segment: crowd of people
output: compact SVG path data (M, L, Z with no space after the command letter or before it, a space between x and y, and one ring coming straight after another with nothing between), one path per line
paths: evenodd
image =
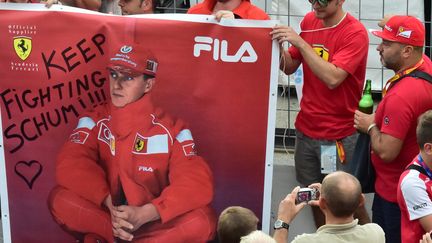
M55 4L60 4L75 7L112 14L121 15L147 14L158 13L179 13L200 14L211 15L220 12L222 13L217 14L219 20L222 17L263 20L269 20L270 18L266 13L255 5L251 4L250 0L230 0L226 1L214 0L205 0L191 7L189 5L189 1L181 0L0 0L0 2L19 3L44 3L48 8Z
M365 114L357 109L365 79L369 44L368 34L362 23L343 9L344 0L309 0L313 10L304 16L299 34L290 26L276 25L268 35L281 44L281 70L288 75L294 73L302 64L304 73L303 97L295 124L296 130L295 161L296 178L300 186L314 188L320 192L319 198L308 202L296 202L300 187L295 188L280 202L272 238L258 229L259 218L249 209L235 205L224 210L217 219L211 207L213 192L212 173L204 159L194 152L186 153L184 147L194 144L192 133L182 122L165 116L154 108L149 97L157 77L158 61L151 51L133 43L123 43L109 59L108 72L110 83L111 103L89 112L80 119L75 132L89 134L85 141L70 139L63 147L56 164L57 185L50 194L49 206L54 218L63 229L85 242L111 242L115 239L138 242L204 242L213 240L216 235L220 243L249 242L287 242L290 224L298 213L308 204L312 207L317 233L298 235L292 242L431 242L432 218L432 76L432 62L423 52L426 34L424 24L415 17L402 15L386 16L378 25L383 29L370 32L383 41L377 47L382 65L395 73L382 88L382 99L373 114ZM365 201L359 181L353 175L351 162L359 132L370 135L371 157L376 174L375 189L371 220L365 208ZM268 20L270 16L247 0L205 0L186 11L191 14L213 14L217 19L232 18ZM60 0L62 4L122 15L160 13L160 7L165 5L157 0ZM140 169L159 172L143 174L138 177L130 175L130 164L138 164ZM99 129L107 129L106 141L98 138ZM61 3L57 0L46 0L46 7ZM33 2L30 0L6 0L6 2ZM287 51L282 48L287 41L291 45ZM139 164L142 158L152 165ZM143 114L138 119L127 114Z

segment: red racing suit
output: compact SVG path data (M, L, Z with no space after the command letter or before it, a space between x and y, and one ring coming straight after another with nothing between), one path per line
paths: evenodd
M56 178L59 186L50 195L49 204L55 220L68 229L74 231L99 234L107 240L112 242L112 236L109 211L101 207L104 200L110 192L114 201L132 206L140 206L152 202L160 215L160 220L141 226L139 236L134 234L134 239L141 238L147 242L205 242L213 237L215 226L215 216L208 206L213 198L213 180L211 172L205 161L195 153L194 142L190 131L153 108L150 95L146 94L141 99L122 108L106 105L81 117L77 126L59 154L56 166ZM93 229L94 225L102 225L102 222L91 222L102 218L105 229ZM88 217L77 218L75 214L86 215L81 211L84 206ZM181 224L188 224L185 228L181 229ZM100 216L94 218L95 213ZM89 228L84 224L90 224Z

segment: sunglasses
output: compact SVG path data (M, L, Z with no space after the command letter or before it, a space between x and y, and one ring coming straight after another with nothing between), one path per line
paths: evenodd
M309 1L313 6L317 1L318 3L321 7L327 7L328 3L332 0L309 0Z

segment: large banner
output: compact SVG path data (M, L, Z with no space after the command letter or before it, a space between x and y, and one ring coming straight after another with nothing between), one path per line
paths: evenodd
M108 57L115 47L133 41L146 46L153 51L159 62L157 80L153 95L155 105L189 124L199 153L209 164L213 172L215 181L215 196L213 205L218 214L227 206L240 205L251 209L262 218L264 230L269 229L276 92L279 49L268 34L275 21L228 20L218 23L210 16L174 15L151 15L127 17L98 14L66 7L56 6L48 10L41 4L0 4L0 96L2 127L2 141L0 149L5 154L0 163L2 218L5 242L75 242L53 220L47 208L47 196L55 184L54 171L57 152L76 126L77 118L87 109L109 102L109 97L106 67Z

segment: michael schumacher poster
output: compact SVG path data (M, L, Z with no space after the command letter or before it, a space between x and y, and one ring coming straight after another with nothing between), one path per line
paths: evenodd
M269 33L275 21L225 20L218 24L211 16L187 15L148 15L127 17L101 14L67 7L55 6L48 10L41 4L0 4L0 97L2 125L2 134L0 170L1 208L5 242L73 242L73 238L62 230L53 220L47 208L47 195L55 184L54 167L57 152L76 126L78 117L87 109L109 102L109 97L106 67L108 56L114 46L126 41L136 41L152 50L159 60L157 84L153 94L155 105L161 107L168 113L187 122L193 133L198 152L210 164L215 180L215 196L213 205L217 213L230 205L240 205L250 208L258 215L262 216L263 228L269 228L276 93L279 51L276 43L272 42Z

